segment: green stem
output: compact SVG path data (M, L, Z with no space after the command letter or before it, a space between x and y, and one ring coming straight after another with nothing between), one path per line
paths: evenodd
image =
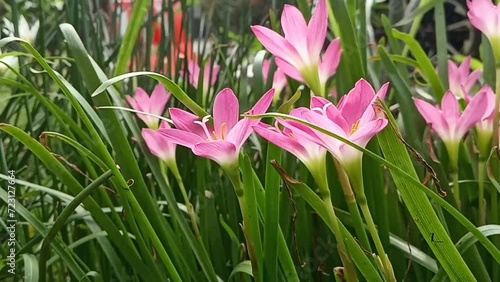
M351 164L346 171L349 178L350 182L356 193L356 198L366 221L367 226L374 243L377 251L382 263L384 275L386 279L390 282L395 282L397 281L395 277L393 268L391 263L384 249L382 242L380 238L374 221L370 211L364 191L364 187L363 178L361 167L361 162L354 162L352 166Z
M75 197L62 212L60 216L56 220L52 227L44 238L40 252L39 263L39 275L42 282L46 281L46 264L50 251L51 242L64 225L69 217L80 204L97 188L113 175L113 171L109 170L94 181Z
M479 201L478 205L479 209L479 225L485 225L486 223L486 212L485 208L484 191L484 183L486 171L485 170L485 162L484 158L480 157L478 164L478 175Z
M202 239L200 231L198 225L197 220L197 216L187 194L181 175L180 175L176 161L175 160L167 161L166 163L168 167L171 171L174 176L175 177L178 184L187 209L188 214L190 218L193 229L195 233L197 239L202 243Z
M343 167L339 164L337 160L334 160L335 165L338 173L339 178L344 194L348 207L350 213L353 220L354 227L362 247L366 250L370 252L372 251L360 212L358 208L357 202L348 177Z
M238 200L243 220L242 228L247 243L248 253L251 261L252 269L253 276L255 281L260 281L259 278L258 257L256 251L256 247L254 243L255 242L252 236L251 224L252 220L248 210L248 207L244 192L243 185L240 178L239 171L238 167L230 169L225 167L224 169L234 187Z
M460 210L461 208L460 191L459 180L458 171L454 170L451 174L453 179L453 194L455 198L457 205L457 209Z
M323 164L318 166L317 165L317 169L311 168L309 169L315 180L318 185L322 199L328 214L328 219L332 227L332 230L337 242L338 246L338 252L344 267L345 272L344 273L346 281L358 281L355 267L349 255L345 244L343 235L338 223L338 219L335 214L334 208L332 203L325 170L324 159L323 160Z

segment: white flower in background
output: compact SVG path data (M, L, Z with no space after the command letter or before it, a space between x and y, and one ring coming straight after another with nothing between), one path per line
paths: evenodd
M19 38L23 39L31 44L33 44L36 38L39 28L39 23L38 19L30 28L30 26L24 16L20 15L18 26L19 32ZM14 24L10 21L8 19L4 18L4 29L3 31L10 36L15 36L14 33Z
M10 55L9 53L3 54L2 53L0 49L0 76L3 76L10 71L6 64L14 68L17 68L18 66L18 57L16 56Z

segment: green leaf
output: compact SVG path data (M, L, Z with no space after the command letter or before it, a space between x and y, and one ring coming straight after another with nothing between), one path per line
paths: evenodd
M125 74L110 79L106 81L101 85L97 88L91 96L94 97L105 91L109 87L114 84L125 79L133 77L142 76L146 76L154 79L163 84L174 96L178 100L194 113L201 117L207 116L209 114L191 99L181 88L172 81L163 75L152 72L133 72Z
M228 279L229 282L233 276L239 273L243 273L253 277L252 270L251 262L248 260L246 260L237 265L233 270L230 275Z
M463 254L478 241L475 235L469 232L465 235L455 244L460 253ZM485 225L477 228L484 236L488 237L496 235L500 235L500 225ZM432 282L445 281L447 277L445 272L443 268L439 268L439 269L435 276L433 277Z
M420 45L413 37L408 34L400 32L394 28L392 31L394 37L405 42L406 46L408 46L419 65L422 73L425 78L431 85L433 92L436 101L440 102L445 93L445 90L434 67L429 58Z
M339 224L344 235L344 238L349 254L356 265L367 281L383 281L378 272L356 241L342 223L339 220ZM312 189L307 186L307 185L292 178L280 167L278 165L274 165L275 168L281 176L283 180L301 196L318 214L332 231L333 231L326 208L318 195L314 193Z
M39 280L39 272L37 258L32 254L22 254L22 256L24 263L24 272L25 270L24 278L26 282L38 282Z

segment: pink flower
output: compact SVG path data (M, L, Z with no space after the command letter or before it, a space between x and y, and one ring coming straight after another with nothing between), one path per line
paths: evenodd
M155 130L149 129L142 129L142 135L146 143L152 154L164 161L170 161L175 160L175 154L176 144L171 142L164 136ZM161 121L159 129L167 129L171 128L169 124L165 121Z
M347 95L343 96L337 107L329 101L319 97L313 97L311 101L311 110L303 108L299 109L298 116L307 121L313 124L348 140L364 148L370 140L386 126L388 122L386 119L378 118L372 105L377 98L384 99L388 89L388 84L384 84L377 94L370 84L364 80L359 80L354 87ZM320 132L296 123L288 123L287 127L291 125L303 130L311 140L323 146L348 170L351 165L359 166L362 158L362 152L332 137Z
M258 39L267 50L276 57L276 63L285 74L298 81L307 83L308 85L316 94L324 96L325 92L324 86L327 80L334 75L339 64L342 51L340 49L340 39L333 40L328 47L322 59L321 58L321 53L327 32L328 20L328 14L326 0L320 0L312 17L308 24L306 22L303 16L297 8L289 5L285 5L281 19L284 37L272 30L262 26L252 26L251 29Z
M467 14L473 26L480 30L483 33L491 40L492 38L500 36L500 9L490 0L467 0L467 5L469 10Z
M496 96L492 89L488 86L483 86L478 93L486 92L486 94L488 101L488 107L485 112L481 120L475 125L477 136L477 145L479 152L482 156L488 156L491 149L491 140L493 136L494 126L494 117Z
M419 99L415 99L415 104L418 110L431 128L443 141L447 149L452 167L455 168L458 162L458 151L460 142L472 127L485 118L486 113L490 112L492 107L494 107L494 102L490 103L488 95L486 91L480 93L473 97L465 109L463 113L460 113L459 103L453 94L448 91L442 99L441 108Z
M276 90L274 91L278 94L279 93L286 87L287 83L287 79L285 75L282 70L278 67L277 67L275 72L274 73L272 88ZM265 82L269 81L268 80L271 63L272 62L268 59L267 59L263 61L262 70L264 81Z
M294 127L283 129L285 130L280 130L277 126L273 127L263 123L258 124L260 125L253 127L255 132L262 137L270 142L294 155L311 171L315 171L315 166L319 163L324 162L326 154L326 150L321 146L309 139L306 135L307 133ZM292 116L300 117L300 110L294 110L289 114ZM278 120L278 122L282 122L285 126L287 123L282 120Z
M455 96L468 100L470 99L469 95L474 85L481 76L483 72L478 70L470 72L470 68L471 58L467 57L459 67L454 62L450 60L448 64L449 86L450 90Z
M162 84L158 84L154 89L150 97L141 87L136 89L135 97L126 96L126 98L131 107L135 110L148 113L159 116L163 115L166 106L171 96L170 92L168 95L165 88ZM150 128L155 129L158 127L158 123L159 119L155 117L147 115L141 114L136 115Z
M235 95L231 89L226 88L217 94L213 107L213 126L207 124L211 116L207 116L202 119L188 112L175 108L170 108L170 115L177 129L160 129L159 132L173 143L190 148L196 156L212 159L224 168L232 167L238 164L239 151L252 132L252 127L258 124L259 120L244 118L239 120L239 103ZM272 101L274 96L274 90L269 90L248 113L256 115L266 112Z
M441 109L440 108L420 99L415 99L415 104L422 116L441 139L446 142L459 142L471 128L475 126L478 122L482 120L486 112L490 110L489 99L486 92L482 92L472 98L470 102L465 109L463 113L460 113L459 104L454 95L448 91L442 100Z
M203 90L208 90L210 86L215 85L220 71L220 66L213 64L210 60L205 63L203 71L203 82L202 86L201 86ZM201 69L197 62L191 59L188 63L189 81L192 86L196 88L200 87L199 86L199 81L201 73Z

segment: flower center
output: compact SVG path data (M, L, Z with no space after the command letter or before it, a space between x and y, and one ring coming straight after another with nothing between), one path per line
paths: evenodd
M212 116L208 115L204 117L203 117L201 121L194 121L194 123L200 125L202 128L207 138L207 141L213 141L214 139L212 135L210 133L206 124ZM217 136L214 131L213 133L216 140L217 138Z
M360 124L360 120L359 120L355 122L352 126L351 130L349 134L350 136L354 134L359 128Z

